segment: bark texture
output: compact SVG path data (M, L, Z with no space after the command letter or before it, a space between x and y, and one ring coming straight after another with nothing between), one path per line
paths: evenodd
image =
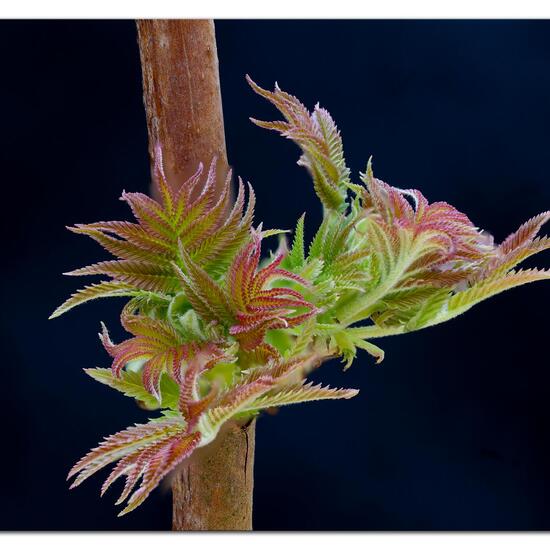
M181 182L195 172L199 162L208 165L215 154L218 158L218 175L224 177L228 169L214 27L212 20L139 20L137 24L143 79L144 100L149 138L149 152L152 162L156 143L160 143L163 151L164 171L171 186ZM250 530L252 526L252 501L255 421L245 426L230 423L211 445L199 450L176 474L173 483L173 530Z
M152 160L155 144L159 141L162 147L165 173L170 183L181 182L195 172L199 163L209 164L213 156L217 156L219 172L224 175L227 170L227 159L214 24L212 20L138 20L137 24L143 79L144 101L146 112L149 141L149 153Z
M252 504L255 431L255 419L247 425L241 426L235 423L229 424L213 443L197 452L176 476L173 485L173 529L194 531L203 530L243 531L252 529Z

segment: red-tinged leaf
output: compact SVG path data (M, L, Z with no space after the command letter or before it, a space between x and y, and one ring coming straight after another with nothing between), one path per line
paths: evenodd
M171 375L178 384L182 384L182 378L183 364L188 361L189 356L190 352L190 346L186 345L181 345L172 350L171 370L169 371Z
M550 218L550 211L546 211L532 218L520 226L518 230L507 237L498 248L501 255L505 255L512 251L533 240L536 236L542 227Z
M230 327L230 334L235 335L251 332L260 327L264 327L265 324L274 321L279 321L283 318L273 317L273 311L263 311L265 312L241 313L237 313L236 320L240 324L236 324ZM276 311L282 315L289 312L284 311Z
M252 241L240 250L229 269L227 277L228 292L235 312L234 317L235 321L230 328L230 334L236 336L243 350L249 352L262 345L267 331L279 328L286 328L297 325L317 311L297 290L284 288L263 288L272 280L286 278L301 283L308 284L302 278L279 268L284 256L279 254L264 268L258 270L261 248L262 230L258 229L252 233ZM307 309L306 315L291 315L300 309Z
M184 228L204 214L212 207L215 201L216 193L216 173L217 157L213 156L205 181L200 188L200 192L196 198L192 198L194 197L198 182L195 183L195 187L190 194L188 203L185 210L185 217L180 220L181 222L176 227L177 234L180 235Z
M227 277L228 292L236 309L245 309L248 301L248 296L246 293L250 286L251 270L248 266L247 258L255 249L256 243L252 242L241 249L229 269Z
M462 261L475 262L486 259L493 253L493 247L487 243L486 236L479 232L466 216L447 203L441 202L429 204L423 195L415 190L401 190L390 186L372 175L372 168L370 162L366 174L361 175L368 191L363 201L372 221L371 232L384 225L398 226L414 234L413 246L416 255L411 264L410 271L428 267L451 261ZM388 239L381 239L382 235L373 235L377 241L374 249L387 248L384 257L391 257L392 251L385 243ZM409 204L405 197L413 198L414 208Z
M84 226L82 227L69 228L69 230L77 234L83 234L90 237L101 245L108 252L122 260L146 261L158 263L166 266L169 262L170 256L165 253L155 253L129 241L113 237L108 234L96 229L91 229Z
M84 456L69 472L68 479L79 474L71 486L71 488L75 487L98 470L138 449L181 432L185 426L180 419L167 419L156 422L151 422L147 424L137 424L108 437L97 447Z
M254 204L254 193L249 185L250 190L248 208L244 215L242 213L244 201L244 187L242 187L242 180L239 179L239 187L243 190L242 203L240 201L241 189L233 210L227 218L224 224L195 246L192 250L192 256L194 260L199 263L203 262L208 271L215 274L224 273L227 266L230 262L241 245L248 240L249 232L252 224Z
M264 298L266 297L255 297L249 302L248 310L252 312L272 311L275 309L291 309L303 307L310 308L311 304L303 299L296 299L280 297Z
M200 389L198 385L198 377L205 371L210 369L218 362L224 358L224 354L216 345L209 343L200 348L197 348L190 353L187 360L188 366L182 379L180 389L179 410L187 421L191 422L193 418L202 412L203 408L207 406L214 397L214 394L208 395L205 399L201 399L200 394Z
M530 257L543 251L550 249L550 238L546 237L537 238L532 241L528 241L521 245L511 250L507 253L492 260L485 268L475 275L475 281L479 281L491 277L500 276L506 273Z
M123 192L121 199L129 204L134 215L144 229L151 235L162 240L172 240L174 235L174 231L169 217L163 210L160 204L153 199L142 193L131 193Z
M347 186L349 182L349 171L345 164L342 143L339 132L328 112L317 105L312 113L295 97L283 91L276 85L273 93L261 88L247 76L247 80L254 91L272 103L285 116L286 122L278 121L270 123L251 119L258 126L280 132L284 136L294 141L301 149L303 154L298 163L307 168L313 179L315 190L325 207L329 209L340 210L345 208L347 191Z
M317 355L305 356L295 357L286 361L280 360L275 362L269 369L269 375L275 379L278 384L283 380L298 373L302 376L307 368L317 359Z
M270 288L258 291L253 299L259 300L275 298L282 297L293 297L301 301L303 300L303 295L298 291L290 288L282 287L277 288Z
M275 269L272 273L270 278L273 280L277 280L284 279L298 283L305 287L311 287L310 283L302 277L298 275L287 270L281 269Z
M171 373L176 381L179 381L183 361L187 361L192 355L192 345L182 342L179 335L175 331L167 322L142 316L130 314L126 311L122 314L123 324L128 331L136 336L114 345L109 337L106 327L102 324L103 331L100 338L106 350L114 358L111 367L114 376L120 377L122 370L128 362L139 359L145 360L142 373L144 386L157 400L161 402L160 387L162 373Z
M209 211L203 216L200 212L189 214L189 221L187 225L178 230L178 235L183 245L187 248L193 250L198 243L203 243L223 225L225 218L230 196L230 185L232 173L229 169L225 182L218 199L212 206L208 205L207 201L208 197L203 198L203 202Z
M69 275L109 275L113 280L147 292L174 294L182 290L171 263L179 261L179 241L183 242L188 252L205 271L218 275L223 272L240 246L249 238L255 199L251 188L247 207L244 213L245 200L243 182L239 179L239 194L231 212L226 216L231 194L231 175L229 171L218 195L216 180L216 159L213 159L204 182L202 167L176 190L169 189L162 165L162 153L157 143L154 176L161 198L159 202L141 193L123 193L122 198L129 204L138 223L119 221L79 224L70 230L90 236L118 259L99 263L72 271Z
M280 354L273 346L265 342L257 343L252 350L245 353L245 356L249 358L252 364L265 364L273 360L277 361L281 358Z
M143 479L139 489L132 494L125 509L118 516L124 515L133 510L143 502L153 490L157 487L161 480L192 453L199 444L201 437L199 433L183 435L174 438L158 450L152 457L148 459L146 466L143 467Z
M204 398L187 403L185 407L186 415L190 420L190 422L195 426L198 421L200 416L210 407L217 397L219 392L217 386L212 386L209 392Z
M125 307L121 315L121 324L126 330L135 336L146 337L152 341L157 342L158 349L163 349L175 346L180 342L180 338L177 332L169 322L159 319L155 319L142 315L136 315L132 313Z
M145 250L155 253L165 253L169 254L173 252L173 247L169 241L152 236L142 227L138 224L125 221L111 221L109 222L98 222L90 224L76 224L74 230L77 232L96 230L117 236ZM68 229L73 230L73 228Z
M163 208L170 218L173 216L174 208L174 193L168 184L164 169L162 149L161 144L157 142L154 149L154 183L159 192L160 197L162 198Z
M286 324L289 328L298 326L310 319L314 315L315 315L321 312L317 308L313 308L308 312L290 317L285 317Z
M173 220L173 224L176 230L185 222L185 214L191 203L191 196L195 195L195 191L200 183L201 177L203 173L204 167L202 163L199 163L197 170L189 179L182 183L175 193L174 203L175 201Z
M436 286L442 288L446 287L451 288L466 282L475 271L471 268L455 268L457 269L441 270L436 269L419 271L413 274L408 274L406 279L403 280L401 284L397 285L397 288L406 288L411 286L428 285Z
M152 356L143 366L143 379L144 387L159 401L161 401L160 388L160 381L162 373L168 370L168 366L172 364L170 360L173 357L169 351Z
M269 265L264 268L259 270L256 275L251 282L251 291L256 294L262 290L266 283L272 279L277 268L280 264L284 258L284 254L279 254L274 258L272 259ZM258 241L256 247L257 250L261 250L260 247L260 241ZM257 266L257 263L254 264L256 265L252 264L255 270Z
M117 505L122 503L129 495L143 473L144 468L148 462L166 443L171 438L164 438L154 443L148 444L145 448L141 448L120 460L104 482L101 489L101 495L102 497L111 484L122 475L126 475L126 480L123 491L116 503Z
M178 287L177 280L171 268L164 265L160 265L143 261L137 261L117 260L101 262L65 273L67 275L75 276L94 275L109 275L115 280L138 288L146 291L157 292L168 292L176 290Z

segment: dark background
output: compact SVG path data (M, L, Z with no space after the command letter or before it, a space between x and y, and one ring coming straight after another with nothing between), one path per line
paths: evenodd
M100 474L71 493L64 479L70 466L102 437L148 417L128 399L86 377L81 368L110 364L96 337L100 319L108 322L116 339L123 335L117 323L118 300L104 300L80 308L55 321L46 321L50 312L84 281L60 276L62 272L106 257L93 242L65 231L65 224L127 217L125 205L117 200L122 189L147 191L149 174L138 49L133 21L4 21L0 23L2 212L2 402L0 528L14 530L89 530L170 529L171 516L170 494L158 489L138 511L118 520L113 504L118 486L99 501ZM544 530L550 528L550 409L548 399L548 313L550 286L539 283L493 298L453 322L381 342L387 353L383 365L375 368L370 357L361 355L352 369L343 374L339 363L325 365L315 377L334 384L362 388L355 400L292 406L260 419L256 436L255 529L466 530ZM238 173L253 183L258 197L257 219L269 227L292 227L300 214L307 209L310 233L321 212L305 171L295 165L299 152L293 144L250 124L248 116L273 119L275 111L245 85L245 72L267 88L276 80L311 107L319 100L334 116L342 131L349 164L356 175L373 153L376 174L397 187L419 187L430 200L448 200L501 240L527 218L550 207L550 22L542 21L221 21L216 24L229 158ZM549 267L547 255L536 263Z

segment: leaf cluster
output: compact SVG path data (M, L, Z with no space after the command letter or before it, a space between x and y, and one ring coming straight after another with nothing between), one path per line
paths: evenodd
M231 202L231 172L219 183L214 158L206 174L202 164L191 178L174 186L168 183L163 170L161 148L157 145L155 175L159 201L140 193L123 193L121 198L128 204L136 221L115 221L76 225L69 230L91 237L115 258L68 272L68 276L100 275L103 279L76 292L52 314L54 318L91 299L118 296L129 298L121 313L121 324L130 336L118 344L112 341L104 324L99 338L112 360L111 368L85 369L92 378L134 399L149 410L160 409L161 416L108 437L74 466L70 473L74 487L99 470L114 463L102 492L121 476L126 480L119 503L127 502L122 514L137 508L166 475L198 448L210 444L226 421L250 418L265 409L316 400L352 398L358 390L325 387L307 382L307 375L329 357L340 356L348 369L361 348L381 362L385 352L372 341L378 338L422 329L454 318L490 296L526 283L550 278L548 270L518 269L518 265L531 256L550 247L550 239L537 236L550 211L532 218L498 246L464 214L445 202L430 203L418 190L395 188L374 177L371 160L356 184L345 161L341 135L328 112L317 105L311 113L298 99L276 87L273 92L262 89L248 78L251 87L279 110L285 120L270 122L252 120L258 125L278 132L301 147L300 165L307 169L323 208L323 219L310 243L305 243L305 213L298 221L290 244L283 231L253 226L255 199L252 187L238 179L236 199ZM262 242L270 236L279 235L279 248L262 261Z

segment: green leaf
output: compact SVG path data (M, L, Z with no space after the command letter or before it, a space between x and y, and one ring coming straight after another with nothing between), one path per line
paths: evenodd
M288 255L288 261L290 269L300 269L304 265L305 259L304 232L305 212L297 222L292 247Z
M332 215L328 215L324 217L324 218L311 243L309 249L308 256L311 258L317 258L321 257L324 249L324 242L325 242L327 233L330 231L331 224L333 223L334 219Z
M449 300L448 309L448 314L454 317L464 312L476 304L488 298L506 290L528 283L537 281L550 279L550 271L546 270L532 269L513 271L501 278L487 281L485 281L466 290L456 294Z
M427 300L425 300L417 312L406 324L406 330L411 331L416 330L430 323L434 319L435 319L448 300L451 294L448 289L442 289L431 295Z
M296 357L302 354L313 341L315 332L316 320L313 316L295 330L299 332L292 346L285 355L285 358Z
M199 421L200 430L203 435L203 443L208 442L215 438L220 428L226 421L249 408L250 403L262 394L266 392L272 385L273 381L260 378L259 379L241 386L234 386L224 397L219 405L208 410Z
M99 298L122 296L136 296L141 292L133 286L122 282L114 281L104 281L99 283L87 286L79 290L75 293L52 313L48 319L52 319L57 317L76 306L88 301Z
M448 302L443 304L438 313L423 324L415 328L423 328L447 321L463 313L478 303L503 291L528 283L537 281L550 279L550 271L546 270L529 269L516 272L513 271L503 277L485 280L475 285L464 291L458 292L449 298Z
M185 270L185 274L175 262L173 266L180 280L188 300L199 315L206 321L226 322L231 321L233 317L230 302L226 293L217 282L212 279L209 274L194 262L186 251L180 245L180 254Z
M284 355L286 351L290 348L293 343L293 340L291 336L287 331L283 330L276 329L267 331L265 338L266 342L273 346L277 349L280 354Z
M267 230L261 231L261 234L262 238L266 238L277 235L285 234L290 232L289 230L275 229L271 229Z
M345 191L344 193L336 187L322 166L318 159L312 156L312 161L308 162L312 174L315 191L326 209L338 211L345 208Z
M131 371L122 371L120 379L114 376L111 369L105 368L92 368L84 370L87 374L97 381L119 391L125 395L143 403L144 406L149 409L168 408L177 408L179 390L177 384L167 376L162 376L160 387L160 393L162 397L162 401L160 404L155 397L144 388L142 380L141 372Z
M290 385L278 390L269 393L255 400L243 410L256 410L287 405L319 400L350 399L358 394L360 390L354 389L342 389L326 387L320 385L313 385L313 383Z
M377 364L381 363L384 359L385 353L381 348L365 340L361 339L353 339L354 344L361 349L365 350L372 356L376 359Z

